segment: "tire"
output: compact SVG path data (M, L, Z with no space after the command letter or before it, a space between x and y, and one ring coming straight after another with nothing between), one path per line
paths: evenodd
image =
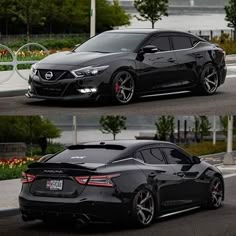
M223 187L222 180L218 177L214 177L210 185L209 190L208 196L207 203L206 207L209 209L216 209L220 207L221 207L223 199Z
M119 70L115 75L112 82L112 99L114 103L122 105L120 104L124 104L123 105L130 103L133 100L135 92L135 86L134 77L129 71L123 70Z
M213 64L210 63L206 65L205 66L202 71L200 77L200 82L198 87L197 88L197 93L199 93L205 95L211 95L215 94L219 85L219 75L216 68Z
M140 227L145 227L149 226L152 222L154 218L155 214L155 203L153 195L153 193L149 190L145 188L144 188L139 191L138 191L133 200L132 207L132 213L131 220L133 224L134 225Z

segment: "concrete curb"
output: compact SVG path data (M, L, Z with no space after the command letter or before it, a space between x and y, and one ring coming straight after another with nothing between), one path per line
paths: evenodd
M0 208L0 218L12 216L19 215L20 213L20 212L19 208L15 208L9 209L11 208L7 209L9 208Z

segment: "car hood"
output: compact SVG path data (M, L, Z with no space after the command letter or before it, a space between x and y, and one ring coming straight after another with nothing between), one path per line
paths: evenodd
M80 68L86 66L103 64L107 62L112 60L112 59L121 57L129 53L125 52L109 53L89 52L74 52L68 51L66 52L62 52L53 54L45 58L38 63L38 67L48 67L48 68L52 66L49 65L55 65L61 66L63 65L67 67L74 67L76 66Z

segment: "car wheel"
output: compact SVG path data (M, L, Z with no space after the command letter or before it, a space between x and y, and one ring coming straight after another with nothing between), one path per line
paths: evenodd
M208 198L207 207L209 209L216 209L220 207L222 203L223 197L223 187L222 182L219 177L215 177L212 181L210 185L210 189Z
M207 64L204 68L200 76L200 84L198 90L201 94L208 95L212 95L215 93L216 93L219 83L219 76L216 67L212 64Z
M132 212L132 222L137 226L141 227L145 227L149 226L152 222L154 218L155 212L155 203L153 195L151 191L147 189L142 189L136 194L133 201Z
M127 104L132 101L133 97L134 99L135 88L135 84L133 75L128 71L119 71L115 76L112 82L112 97L114 102L118 104Z

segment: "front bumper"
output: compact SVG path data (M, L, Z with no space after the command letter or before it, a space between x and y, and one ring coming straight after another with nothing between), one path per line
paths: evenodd
M72 100L98 100L101 96L106 97L110 96L109 85L101 74L93 77L81 79L73 78L69 78L60 80L50 81L43 80L40 76L30 76L29 81L29 88L27 94L26 92L26 97L31 98L43 99L50 100L65 100L63 101ZM85 94L80 91L86 89L95 89L95 91L86 92Z

